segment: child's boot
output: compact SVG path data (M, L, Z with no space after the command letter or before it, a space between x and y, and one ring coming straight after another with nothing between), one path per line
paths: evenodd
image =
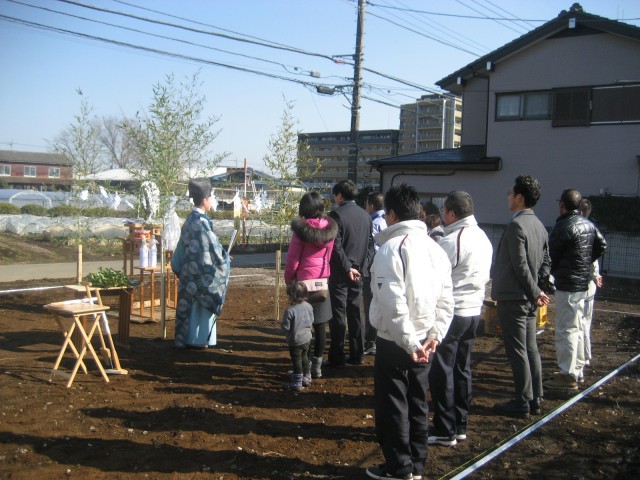
M322 364L322 357L312 357L311 376L311 378L315 379L323 377L322 376L321 368Z
M292 381L283 385L283 388L287 390L298 391L299 391L303 389L302 379L303 381L303 374L292 374L291 377Z
M302 382L302 386L306 387L310 385L312 382L312 378L310 373L306 373L304 374L303 375Z

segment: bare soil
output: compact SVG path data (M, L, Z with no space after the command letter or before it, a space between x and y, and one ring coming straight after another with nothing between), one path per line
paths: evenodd
M225 308L218 324L218 346L204 351L177 350L172 347L173 321L167 323L167 339L162 337L159 323L132 324L129 345L117 349L128 376L111 376L108 384L101 379L92 361L87 361L89 375L80 373L69 390L57 375L49 382L49 374L63 339L51 315L41 307L45 304L70 298L69 291L58 289L0 294L0 479L51 479L70 478L105 479L365 479L364 468L383 459L374 434L372 373L374 357L367 357L363 366L329 370L302 393L291 393L282 389L290 363L285 342L274 316L274 271L267 269L234 269ZM628 366L560 414L550 419L528 436L469 476L480 479L568 479L637 478L640 474L640 368L635 364ZM474 399L467 440L451 448L430 447L426 478L449 478L540 419L519 420L494 414L491 405L509 398L512 391L511 374L500 337L479 336L474 352ZM631 301L637 297L637 284L610 281L597 303L592 335L595 358L587 372L583 391L637 355L640 349L640 308ZM554 375L553 308L548 326L538 337L546 375ZM544 416L563 405L567 399L545 398ZM0 290L47 286L40 283L0 284ZM106 297L107 303L117 309L117 297ZM62 365L68 369L73 360L68 354ZM117 318L110 320L112 332L117 332ZM602 300L605 293L617 300Z

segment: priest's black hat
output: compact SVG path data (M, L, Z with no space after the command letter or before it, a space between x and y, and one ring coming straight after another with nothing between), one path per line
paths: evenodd
M207 178L197 178L195 179L191 179L188 186L189 196L193 199L194 205L199 206L205 198L207 198L211 196L212 189L210 180Z

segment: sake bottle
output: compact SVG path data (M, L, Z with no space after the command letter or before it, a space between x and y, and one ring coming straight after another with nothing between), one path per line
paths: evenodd
M152 237L150 240L150 244L148 256L148 267L152 268L156 268L157 264L157 247L155 238Z
M149 265L149 251L146 240L147 239L143 238L141 240L139 263L140 268L147 268Z

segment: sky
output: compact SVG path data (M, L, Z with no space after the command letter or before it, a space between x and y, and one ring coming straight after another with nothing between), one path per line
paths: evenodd
M198 89L206 98L205 117L217 117L219 133L210 153L229 153L223 164L241 166L246 158L248 165L261 170L269 142L281 125L285 102L291 102L299 132L347 131L351 122L351 88L354 73L352 63L356 40L358 0L0 0L0 150L48 152L52 141L73 122L80 109L79 89L97 117L132 117L138 112L146 112L153 99L153 88L172 74L178 82L197 73L202 84ZM399 128L399 105L409 103L423 95L440 91L435 82L557 16L572 5L572 0L370 0L365 9L363 48L363 82L359 130ZM581 5L586 12L640 26L640 0L581 0ZM317 94L317 85L337 87L334 95Z

